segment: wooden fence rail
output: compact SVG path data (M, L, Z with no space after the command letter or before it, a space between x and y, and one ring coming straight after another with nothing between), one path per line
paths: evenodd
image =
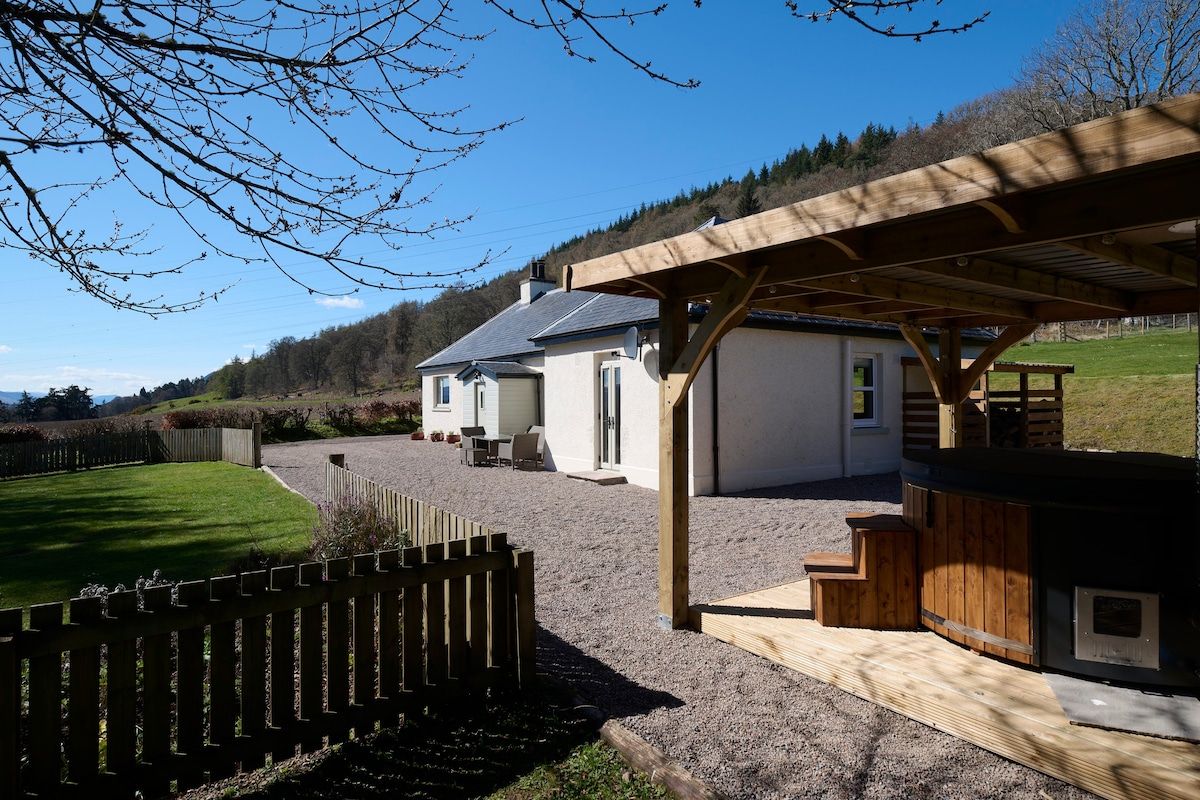
M128 464L222 461L258 468L261 464L261 426L257 424L253 429L212 428L157 431L146 430L42 441L7 443L0 444L0 479Z
M169 586L144 589L141 609L137 591L112 593L103 608L99 597L71 599L66 621L62 602L33 606L26 628L21 609L0 610L0 794L1 798L160 795L262 765L267 755L277 760L361 735L408 712L415 713L435 699L475 685L511 681L525 686L534 677L533 552L510 548L503 533L441 543L180 584L175 598Z
M382 514L395 521L398 532L408 532L414 545L453 541L480 535L492 535L494 530L473 521L415 499L407 497L355 473L336 463L335 456L325 466L325 501L331 504L347 497L354 497L371 504Z

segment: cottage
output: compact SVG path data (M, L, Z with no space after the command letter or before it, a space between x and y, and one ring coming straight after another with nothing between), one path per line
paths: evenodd
M658 395L659 355L658 302L654 299L558 289L545 278L544 264L533 262L517 303L421 364L424 426L444 430L481 425L493 436L511 435L538 424L546 428L546 468L569 472L604 470L622 475L631 484L658 488ZM915 354L894 325L755 310L723 340L697 375L690 397L689 493L707 494L898 470L903 443L902 396L904 379L902 360ZM694 328L706 318L710 306L701 302L689 306L689 322ZM991 335L979 331L967 337L967 349L984 347Z

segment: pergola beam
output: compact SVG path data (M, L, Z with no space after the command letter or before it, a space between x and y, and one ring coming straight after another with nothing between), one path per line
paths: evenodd
M923 272L954 278L985 286L1009 289L1050 298L1064 299L1083 305L1095 306L1099 315L1112 312L1129 313L1135 299L1129 294L1093 284L1010 265L981 257L969 258L963 257L964 265L956 261L942 260L913 266Z
M1092 236L1079 239L1058 242L1059 246L1069 250L1099 257L1112 262L1137 269L1152 275L1171 279L1191 287L1197 286L1197 264L1195 259L1187 258L1160 247L1127 243L1109 237Z

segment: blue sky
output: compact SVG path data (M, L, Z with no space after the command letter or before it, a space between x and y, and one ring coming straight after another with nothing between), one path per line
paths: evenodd
M350 243L349 249L407 272L470 267L488 251L505 251L479 274L483 279L516 268L562 240L610 222L635 206L769 163L793 148L842 131L853 137L870 122L902 128L910 121L926 126L941 111L1011 83L1024 55L1048 36L1075 4L1069 0L947 0L937 11L944 23L991 8L989 20L967 34L930 37L920 43L883 39L845 21L813 24L789 18L781 0L707 0L699 10L685 0L674 0L665 14L617 33L634 53L677 78L698 78L701 87L685 91L651 81L591 43L580 47L600 59L593 65L565 56L558 40L515 27L493 10L463 3L469 23L497 29L494 36L474 47L475 58L465 77L433 100L470 105L470 120L523 120L493 136L466 161L439 172L435 202L424 211L435 218L475 216L458 231L412 242L399 253L381 251L376 242ZM351 287L317 264L294 261L289 267L333 298L314 297L267 266L211 258L176 276L159 277L145 290L175 301L233 284L220 299L192 312L153 318L113 309L88 296L70 292L67 278L39 263L11 254L0 272L0 390L44 394L50 387L89 386L94 395L128 394L177 379L207 374L235 356L247 357L281 336L302 336L379 313L406 299L429 299L434 293L363 290L342 298ZM121 209L132 223L154 226L149 236L161 248L145 262L168 267L197 250L172 220ZM86 209L100 227L112 225L112 205ZM64 168L87 170L87 153Z

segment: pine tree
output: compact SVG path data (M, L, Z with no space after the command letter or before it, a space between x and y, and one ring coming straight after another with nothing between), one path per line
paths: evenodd
M818 171L827 164L833 163L833 145L823 133L821 138L814 150L812 156L812 163L813 171Z
M755 187L753 182L749 181L743 181L740 190L734 214L737 219L759 213L764 209L761 202L755 194Z

